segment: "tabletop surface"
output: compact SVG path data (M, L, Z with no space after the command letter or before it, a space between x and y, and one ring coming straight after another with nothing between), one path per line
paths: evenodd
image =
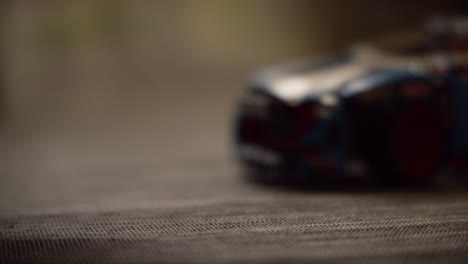
M233 98L232 93L204 100L195 98L192 102L175 106L161 103L158 107L169 115L155 115L152 122L119 122L115 125L103 124L87 128L83 126L53 127L18 132L11 128L2 138L2 175L0 187L0 262L98 262L102 263L175 262L259 262L319 260L323 261L444 262L466 262L468 255L468 193L465 187L427 187L423 189L388 190L362 189L358 190L298 189L258 184L245 177L231 156L229 135L232 107L232 102L222 98Z

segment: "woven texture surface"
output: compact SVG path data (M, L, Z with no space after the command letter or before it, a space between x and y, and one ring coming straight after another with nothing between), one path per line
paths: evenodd
M0 167L0 263L65 263L69 262L110 263L177 263L196 262L207 263L232 262L236 263L326 261L361 262L403 262L468 263L468 192L466 187L438 187L415 190L353 190L335 191L327 189L303 190L256 184L244 178L229 153L229 103L220 111L185 104L185 108L166 116L162 115L149 126L138 124L127 124L127 128L109 125L91 129L46 129L6 133L1 139L0 160L4 163Z
M359 263L363 261L439 263L465 263L468 259L468 195L465 189L412 190L396 191L330 191L324 190L300 191L253 184L241 176L230 159L221 155L214 158L200 156L183 162L184 166L178 166L178 162L129 162L130 157L123 157L119 163L114 156L113 168L102 168L107 163L92 156L89 160L96 162L94 167L87 163L88 169L72 169L67 167L51 169L31 165L27 168L4 171L0 203L0 263L29 262L74 263L91 262L115 263L206 262L300 262L312 260L354 262Z
M17 261L25 262L47 261L60 263L65 262L129 262L194 261L209 262L295 260L372 260L451 261L466 261L468 237L466 203L442 201L430 203L425 202L391 203L382 201L382 197L366 196L355 198L347 196L338 199L331 196L286 198L275 201L260 201L214 202L180 208L129 210L87 213L26 215L11 217L2 217L0 246L2 263Z

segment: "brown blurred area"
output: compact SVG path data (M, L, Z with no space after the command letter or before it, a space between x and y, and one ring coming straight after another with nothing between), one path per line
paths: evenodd
M4 28L2 39L6 97L10 121L24 125L46 125L50 124L85 125L144 117L156 124L162 119L179 117L176 112L192 109L184 114L200 119L211 111L220 111L217 121L223 121L228 113L228 105L243 88L243 83L253 69L272 63L341 50L355 42L420 26L425 17L439 14L456 13L467 9L463 1L283 1L119 1L10 1L3 20ZM159 113L163 104L166 111Z
M236 99L245 88L246 81L253 70L273 63L337 52L358 41L365 41L418 28L427 17L440 14L458 14L467 10L466 1L403 1L399 0L325 1L247 1L123 1L2 1L2 81L4 140L13 147L3 149L14 163L43 164L47 158L60 163L66 156L72 164L83 150L82 156L92 160L93 155L105 158L108 152L140 156L149 153L163 157L179 157L186 154L187 160L204 154L208 156L228 156L230 124ZM123 145L131 147L132 151L124 151Z

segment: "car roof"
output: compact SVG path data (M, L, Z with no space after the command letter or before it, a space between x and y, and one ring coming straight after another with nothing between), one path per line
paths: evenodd
M252 86L254 90L265 92L281 100L291 104L296 104L308 100L321 97L330 93L342 96L349 96L389 82L399 81L412 78L426 78L431 70L447 68L448 63L447 56L435 53L420 55L404 56L384 53L372 48L365 47L336 58L312 62L281 65L267 69L256 75Z
M323 94L337 91L343 84L369 71L364 65L349 57L340 57L339 59L329 60L319 64L312 66L303 67L296 65L278 67L261 72L254 80L254 85L255 89L264 91L280 99L291 103L298 102L310 97L319 96ZM302 71L297 69L302 68Z
M392 83L396 83L408 80L422 80L427 81L428 79L425 74L415 72L399 70L376 70L358 78L347 83L339 90L339 94L343 97L348 97L368 91L378 87L384 85Z

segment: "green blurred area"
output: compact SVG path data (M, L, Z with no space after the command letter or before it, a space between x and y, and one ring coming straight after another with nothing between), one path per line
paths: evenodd
M126 1L122 0L88 1L16 1L4 2L2 43L5 104L9 122L30 126L53 124L87 124L104 123L110 120L151 120L156 123L177 116L186 115L205 116L214 111L219 120L228 114L235 99L242 91L245 81L253 70L266 65L293 59L337 52L356 42L418 28L427 17L440 14L459 14L468 10L465 1L403 1L399 0L323 1L236 0L232 1L199 0L193 1Z

